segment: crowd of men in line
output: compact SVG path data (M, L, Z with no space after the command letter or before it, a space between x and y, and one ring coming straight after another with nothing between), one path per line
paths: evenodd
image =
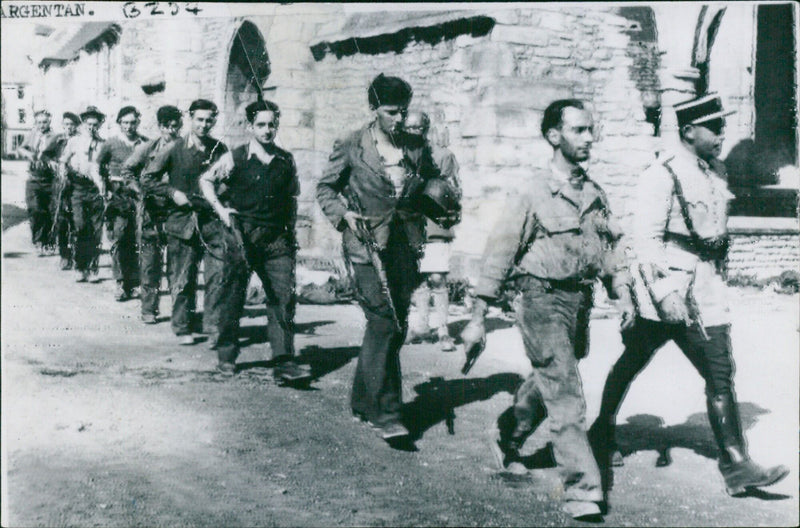
M592 115L580 100L555 100L544 112L540 131L554 150L548 169L533 170L529 185L511 195L488 239L470 321L461 335L470 369L485 345L485 313L512 289L517 322L533 371L516 392L513 405L499 417L494 450L503 468L520 459L521 446L548 416L554 455L562 477L565 512L578 519L600 516L607 497L610 468L623 463L614 442L615 416L629 385L662 345L674 340L705 380L709 419L719 450L719 468L731 495L773 484L788 475L787 467L761 468L748 457L733 387L733 367L724 279L727 248L727 205L731 197L718 156L724 137L725 113L719 98L711 93L675 106L682 145L657 159L639 178L632 243L636 259L627 258L620 242L622 236L603 190L585 172L594 136ZM63 115L63 134L52 133L48 112L36 113L36 131L23 148L32 162L26 190L33 240L43 253L57 245L62 269L76 268L79 282L96 280L103 222L107 223L117 300L140 296L142 322L156 324L164 250L172 299L171 327L182 345L194 345L194 331L208 333L222 373L235 373L240 322L251 272L257 273L265 289L269 339L277 379L299 383L312 377L308 366L300 363L294 348L295 281L298 174L292 154L274 144L281 116L278 106L262 98L246 107L250 141L232 149L210 135L218 114L214 102L198 98L188 108L189 132L180 137L184 117L178 108L166 105L156 112L160 136L151 141L137 133L141 114L130 105L117 112L119 134L105 141L97 133L106 116L96 108ZM405 80L380 74L371 83L366 97L375 119L337 141L316 187L316 198L327 218L342 235L343 255L367 322L350 398L353 417L375 429L390 444L410 437L402 416L400 352L404 342L426 338L431 297L438 319L434 332L445 351L456 349L447 331L447 274L452 227L459 221L461 193L455 156L427 140L430 121L425 113L408 110L414 91ZM578 361L587 354L593 283L599 278L620 309L624 351L607 378L599 417L588 431ZM201 260L205 287L202 328L195 327L196 294Z

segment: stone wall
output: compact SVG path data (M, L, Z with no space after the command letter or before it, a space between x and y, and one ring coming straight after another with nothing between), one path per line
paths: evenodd
M378 72L405 77L415 89L413 105L429 113L432 119L431 140L452 150L460 165L465 198L463 219L454 244L454 275L474 277L488 233L508 194L526 185L532 167L545 167L553 152L538 130L544 108L555 98L574 97L590 101L598 130L589 174L606 189L614 212L630 228L630 204L637 176L663 146L645 115L643 95L660 91L662 36L656 37L656 17L666 9L531 4L512 8L479 6L463 11L393 11L355 15L344 5L265 6L264 16L184 21L122 21L120 43L43 72L42 89L47 106L54 114L95 104L110 115L104 135L115 131L114 114L123 104L134 104L143 111L142 132L156 135L155 110L166 103L185 109L197 96L212 99L220 105L221 113L214 134L234 145L246 139L243 108L256 93L238 93L246 80L229 65L236 32L246 23L253 24L264 38L271 71L263 87L264 95L281 106L282 114L278 143L295 154L301 181L299 239L305 256L329 257L340 254L340 239L315 204L313 193L335 139L371 120L365 89ZM739 110L731 125L732 136L742 138L752 129L752 7L729 6L712 54L711 87L721 92L727 104ZM312 54L315 44L419 29L416 35L458 19L491 18L490 31L409 40L401 50ZM761 258L761 250L749 243L738 248L745 266ZM164 90L145 95L142 85L164 81ZM726 45L738 59L729 64L724 61Z
M762 280L780 275L783 271L800 269L800 236L796 234L736 234L732 236L732 243L728 259L728 277L745 276L752 276Z

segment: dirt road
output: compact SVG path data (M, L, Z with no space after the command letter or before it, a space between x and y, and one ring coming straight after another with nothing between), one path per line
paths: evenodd
M534 469L524 476L497 473L486 434L528 369L515 328L494 317L487 351L467 379L460 376L461 353L443 354L432 345L407 346L403 352L405 414L415 434L414 450L391 450L375 433L351 420L347 403L364 321L356 305L299 307L297 347L312 366L316 378L309 391L275 386L265 360L269 355L263 310L250 308L245 324L241 372L231 379L214 373L215 355L203 344L179 348L166 320L149 328L138 321L138 302L114 303L111 281L76 285L74 272L61 272L56 257L38 258L30 244L27 222L4 229L2 241L2 446L5 457L4 525L13 526L307 526L349 525L556 526L579 524L559 512L557 476L552 468ZM606 524L614 526L721 526L796 525L798 521L798 297L741 290L733 335L737 367L736 382L753 457L766 464L783 463L793 468L790 477L767 492L743 498L726 497L716 468L715 449L704 411L702 383L674 346L665 348L631 389L620 416L620 440L627 463L616 472ZM595 417L605 373L621 351L616 319L592 320L592 352L582 366L590 420ZM20 207L22 174L3 165L3 204ZM657 449L672 448L673 465L656 469ZM547 442L546 425L530 441L525 451L532 452ZM103 257L101 277L109 279L108 256ZM163 296L161 313L169 315L169 296Z

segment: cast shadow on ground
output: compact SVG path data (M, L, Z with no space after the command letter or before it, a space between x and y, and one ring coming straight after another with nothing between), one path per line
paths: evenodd
M664 420L657 416L642 414L629 417L626 424L618 425L616 429L616 439L619 450L624 457L640 451L654 450L659 454L656 465L661 467L670 465L672 461L669 449L676 448L690 449L699 455L714 460L718 459L719 453L706 413L696 413L689 416L684 423L671 426L664 426ZM757 423L759 416L770 413L770 411L752 403L744 402L739 404L742 430L747 431ZM750 490L747 495L765 500L782 500L790 497L784 495L771 493L761 490Z
M445 380L441 377L432 377L427 381L415 386L416 396L414 400L405 404L402 410L403 422L411 433L411 438L416 440L422 437L425 431L444 420L450 434L455 434L455 408L481 400L486 400L501 392L514 393L522 381L522 377L515 373L499 373L483 378L474 378Z
M485 326L487 334L497 330L505 329L514 326L514 322L500 317L489 317L485 319ZM469 322L468 318L463 320L459 320L448 324L449 335L454 337L460 343L460 334Z
M257 326L244 326L240 327L240 339L245 339L239 343L241 347L268 342L267 325L259 325ZM313 321L305 323L295 323L295 334L315 335L317 326L318 327L336 323L330 319L329 320Z
M315 345L311 345L302 349L299 354L299 362L308 364L311 369L312 377L310 383L333 371L337 370L359 355L360 346L324 348ZM274 360L260 360L262 361L244 362L237 364L237 371L241 372L256 368L271 368L275 366ZM327 324L324 320L321 324Z
M15 258L19 258L30 253L26 252L6 252L2 254L3 258L6 258L12 259Z

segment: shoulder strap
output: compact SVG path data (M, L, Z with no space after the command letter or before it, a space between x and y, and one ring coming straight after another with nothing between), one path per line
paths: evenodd
M673 181L675 194L678 201L685 224L692 239L697 240L701 239L694 228L692 219L689 213L688 206L681 184L677 175L669 164L670 159L664 161L663 165L671 175Z

